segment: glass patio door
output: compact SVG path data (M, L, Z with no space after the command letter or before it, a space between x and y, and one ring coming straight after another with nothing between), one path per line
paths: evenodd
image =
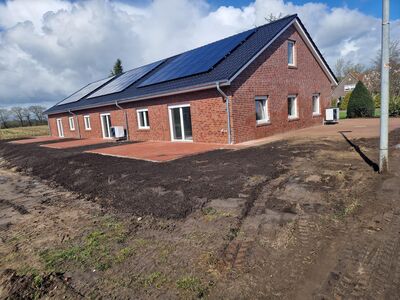
M193 141L192 132L191 116L190 109L190 105L182 105L180 106L173 106L169 107L170 122L171 132L171 141Z
M57 124L58 133L59 137L64 137L64 133L63 129L62 120L60 119L58 119L56 120Z
M110 114L102 114L100 115L102 128L103 138L107 139L110 138L111 138L111 125Z

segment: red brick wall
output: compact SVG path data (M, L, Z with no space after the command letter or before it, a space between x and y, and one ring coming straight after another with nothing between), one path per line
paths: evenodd
M170 141L171 137L169 119L168 105L185 104L190 104L192 124L193 141L198 142L221 143L227 143L225 103L216 90L209 90L170 96L160 99L147 100L129 103L120 105L127 111L129 130L129 139L133 141L158 140ZM79 120L80 131L82 138L102 138L102 133L100 115L102 113L110 113L111 121L111 126L122 126L126 127L124 113L114 106L108 106L100 108L81 111L76 112ZM69 129L68 120L69 114L62 114L50 116L50 126L52 135L58 136L56 123L55 119L62 117L65 137L78 137L77 127L72 133ZM140 129L139 130L136 109L147 108L149 113L150 129ZM84 125L84 115L90 115L91 131L86 131Z
M322 123L324 109L330 105L331 83L293 25L245 70L234 80L230 88L232 95L232 117L233 141L237 143L268 136L280 132ZM255 113L255 96L268 96L268 101L270 120L270 124L257 125ZM297 101L299 118L295 120L288 120L287 95L297 94ZM289 68L287 64L287 39L295 40L296 58L296 68ZM318 117L312 116L312 97L313 93L320 93L320 110L322 114Z

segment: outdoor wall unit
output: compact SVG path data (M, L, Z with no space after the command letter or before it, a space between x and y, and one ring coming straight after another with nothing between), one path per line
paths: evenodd
M325 112L325 123L330 123L330 124L334 123L338 123L339 121L339 108L327 108Z
M111 128L111 136L114 138L120 139L125 137L126 135L125 130L123 126L114 126L112 127Z

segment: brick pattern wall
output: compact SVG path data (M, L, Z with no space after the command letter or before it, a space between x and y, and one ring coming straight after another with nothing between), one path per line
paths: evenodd
M227 143L227 124L225 108L225 104L221 96L214 90L209 90L170 96L160 99L147 100L129 103L121 105L127 113L129 132L129 139L133 141L144 141L153 140L170 141L171 137L168 105L190 104L191 113L193 141L197 142L220 143ZM125 126L125 116L123 111L114 106L109 106L76 112L79 121L80 131L82 138L102 138L102 133L100 117L100 113L110 113L111 123L112 126ZM61 118L63 123L65 137L78 137L78 130L72 131L69 130L68 120L69 114L50 115L49 122L50 120L51 135L58 136L56 121L57 118ZM139 129L136 109L148 108L150 129ZM85 130L84 123L84 115L90 115L91 130Z
M233 141L237 143L268 136L281 132L323 123L324 109L330 106L331 83L296 30L293 25L263 53L242 73L235 79L230 88L232 96L232 117ZM268 109L270 117L270 124L256 125L255 102L255 96L268 96ZM297 95L298 119L289 121L288 114L287 96L292 94ZM296 68L289 68L287 62L287 40L295 40ZM312 96L315 92L320 94L320 116L312 116Z

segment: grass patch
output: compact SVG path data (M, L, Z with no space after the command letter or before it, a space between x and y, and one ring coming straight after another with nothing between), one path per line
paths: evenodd
M361 205L358 199L354 199L350 204L346 205L342 205L337 208L335 213L334 215L334 219L338 220L346 218L346 217L354 214Z
M40 125L40 126L18 127L14 128L0 129L0 138L1 140L12 139L23 138L35 136L45 136L50 134L49 132L48 125Z
M195 293L197 298L203 298L207 295L209 291L208 286L204 285L200 279L196 277L192 276L186 276L181 278L176 281L176 287L181 290L188 292Z
M64 271L70 264L79 266L85 268L90 268L102 271L108 269L114 264L121 263L134 254L137 249L146 245L148 241L140 239L135 241L133 245L122 247L122 243L126 242L128 234L123 224L114 220L106 219L101 228L93 231L85 236L80 240L66 248L58 249L48 249L39 253L39 255L47 270L54 271Z
M143 285L146 287L154 287L158 289L162 287L165 282L167 282L167 278L166 277L163 273L156 271L157 272L153 272L147 276L142 280Z
M227 212L219 211L216 209L212 207L207 207L202 209L202 212L205 217L206 220L211 221L221 217L231 217L232 215L231 213Z

